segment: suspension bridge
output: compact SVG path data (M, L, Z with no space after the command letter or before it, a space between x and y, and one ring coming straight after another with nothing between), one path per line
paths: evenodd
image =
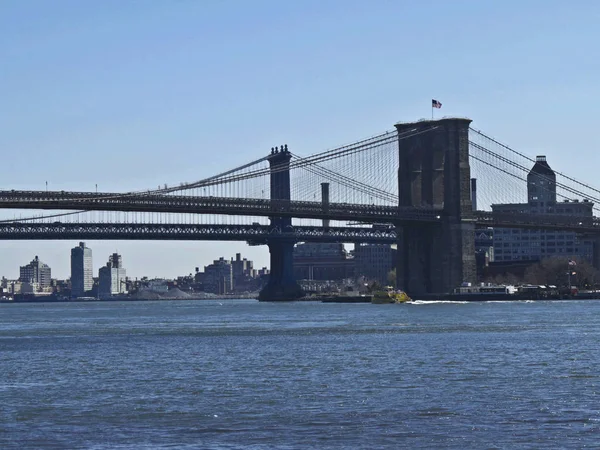
M445 118L397 124L393 130L347 145L303 157L292 153L285 144L275 147L264 157L206 179L132 192L85 192L0 190L0 209L49 210L53 212L0 220L0 239L83 239L240 240L255 245L269 245L271 261L271 279L261 295L265 299L293 299L303 294L293 277L292 262L293 246L300 241L329 242L388 242L398 244L397 276L399 285L411 293L446 292L464 281L476 281L474 238L476 227L522 228L567 230L590 236L600 236L600 220L593 215L532 214L528 211L502 212L491 211L493 204L518 203L527 198L527 175L536 160L469 126L470 119ZM592 210L596 212L600 190L557 171L557 180L547 184L546 189L556 189L557 200L580 198L592 203ZM471 185L472 177L479 181L476 202Z

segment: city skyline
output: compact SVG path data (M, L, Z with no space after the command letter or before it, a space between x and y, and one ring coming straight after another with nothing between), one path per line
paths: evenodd
M216 260L225 258L226 262L232 260L239 254L249 261L253 262L252 258L248 257L247 253L239 251L232 255L214 254L206 265L197 264L188 270L181 273L157 274L159 273L141 273L140 270L136 271L134 267L130 265L130 256L117 249L105 254L104 253L98 254L95 247L92 243L103 242L101 241L90 241L86 240L85 242L77 241L62 241L65 243L72 243L63 256L64 261L49 261L38 255L33 256L26 262L16 262L16 269L9 273L0 273L0 278L4 277L10 280L17 280L23 267L38 259L52 269L52 279L66 280L71 277L71 266L70 253L81 244L83 244L92 251L92 270L93 278L98 278L100 269L107 266L107 261L111 262L114 255L117 254L120 258L124 255L127 262L124 266L126 269L128 279L139 279L146 277L149 279L174 279L181 276L193 275L196 268L203 268ZM268 268L268 264L264 265L255 264L257 269ZM12 276L14 271L17 276ZM138 259L134 257L133 260L137 261ZM55 267L59 267L58 271ZM64 276L60 275L64 272Z
M428 117L432 97L444 104L438 115L471 116L475 127L484 129L527 154L547 154L555 168L594 184L594 165L580 165L580 159L592 158L600 140L595 134L580 135L572 130L591 129L599 106L591 100L598 92L599 62L592 58L600 6L588 1L576 9L557 2L527 2L515 14L510 2L501 6L467 2L457 6L434 1L436 14L431 15L431 5L412 5L408 9L402 3L304 2L300 5L263 2L244 4L193 2L129 4L113 1L82 6L76 1L27 1L0 4L0 36L11 45L0 48L0 55L9 63L0 76L0 94L4 100L0 109L0 146L10 157L0 183L3 189L44 189L46 181L51 189L128 191L196 180L268 154L270 147L285 141L296 154L306 155L384 131L398 121ZM241 252L261 267L269 264L267 247L248 247L244 243L88 241L96 254L126 253L131 276L175 276L207 264L220 255ZM16 278L18 267L37 255L53 268L53 276L67 278L69 263L64 257L77 241L2 241L1 245L0 274ZM5 210L0 217L12 218L16 212ZM503 31L509 22L510 35Z
M98 269L106 264L106 258L116 252L127 258L127 273L129 278L173 278L194 272L195 267L203 267L224 254L223 247L220 242L200 242L144 241L142 246L139 242L85 240L86 244L92 249L94 254L93 265L94 276L97 276ZM19 267L28 263L36 255L52 268L53 278L66 279L70 277L70 268L69 251L80 242L76 240L63 241L31 241L30 246L24 246L22 241L0 241L3 254L19 254L18 259L12 260L0 260L0 275L10 279L19 278ZM255 261L255 265L260 268L269 266L268 248L264 246L264 254L240 241L239 246L226 246L227 254L241 253L249 259ZM148 260L162 258L162 264L153 266L148 264Z

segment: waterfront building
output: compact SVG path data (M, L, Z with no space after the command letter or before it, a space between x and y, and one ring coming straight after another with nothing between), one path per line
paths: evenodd
M51 287L51 270L49 266L41 261L36 255L35 257L29 264L20 267L20 273L19 280L20 282L29 283L33 286L36 286L42 289Z
M40 293L41 289L39 283L32 281L28 281L30 282L22 282L20 292L22 294L36 294Z
M209 293L220 294L226 294L232 290L233 280L233 271L231 262L226 260L222 257L218 260L214 260L212 264L204 267L204 291Z
M100 268L99 273L99 279L98 294L101 299L115 295L126 293L126 271L122 264L122 257L118 253L114 253L110 256L106 265Z
M547 230L495 228L493 234L493 258L495 262L516 261L530 261L535 262L547 257L558 256L586 260L592 263L593 253L593 244L589 239L579 236L573 232L558 230ZM492 212L509 213L551 214L584 217L593 217L593 203L586 199L581 199L557 201L556 184L556 175L549 165L545 156L537 156L536 161L527 177L527 203L503 204L492 205Z
M393 269L397 251L389 244L357 244L354 250L355 272L355 276L360 277L364 277L368 280L376 281L382 285L388 285L388 273Z
M293 261L295 278L299 280L316 280L320 281L331 280L340 280L354 277L354 262L352 258L341 243L299 243L294 248Z
M94 282L93 279L92 250L86 246L84 242L80 242L79 245L71 250L71 297L79 297L84 296L92 290Z

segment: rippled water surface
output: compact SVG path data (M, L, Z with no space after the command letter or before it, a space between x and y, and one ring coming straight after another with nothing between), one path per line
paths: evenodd
M597 448L600 438L600 301L530 302L454 304L449 303L394 305L295 303L272 304L249 301L206 301L0 305L0 448L476 448Z

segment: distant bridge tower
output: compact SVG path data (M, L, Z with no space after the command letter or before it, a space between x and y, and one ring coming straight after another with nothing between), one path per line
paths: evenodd
M270 270L269 281L259 294L259 301L276 301L295 300L303 296L303 291L296 281L293 270L293 252L295 241L292 237L288 240L277 237L267 241L270 254ZM270 185L271 199L277 208L288 208L291 199L289 166L291 155L286 146L279 148L272 149L269 157L270 169ZM291 230L291 217L275 217L270 217L271 228L275 231L286 231Z
M447 293L464 282L476 282L476 274L473 213L471 199L469 153L469 119L446 118L439 120L423 121L412 123L400 123L396 125L399 136L399 207L432 207L439 210L439 223L403 225L398 234L397 285L414 297L424 293Z

